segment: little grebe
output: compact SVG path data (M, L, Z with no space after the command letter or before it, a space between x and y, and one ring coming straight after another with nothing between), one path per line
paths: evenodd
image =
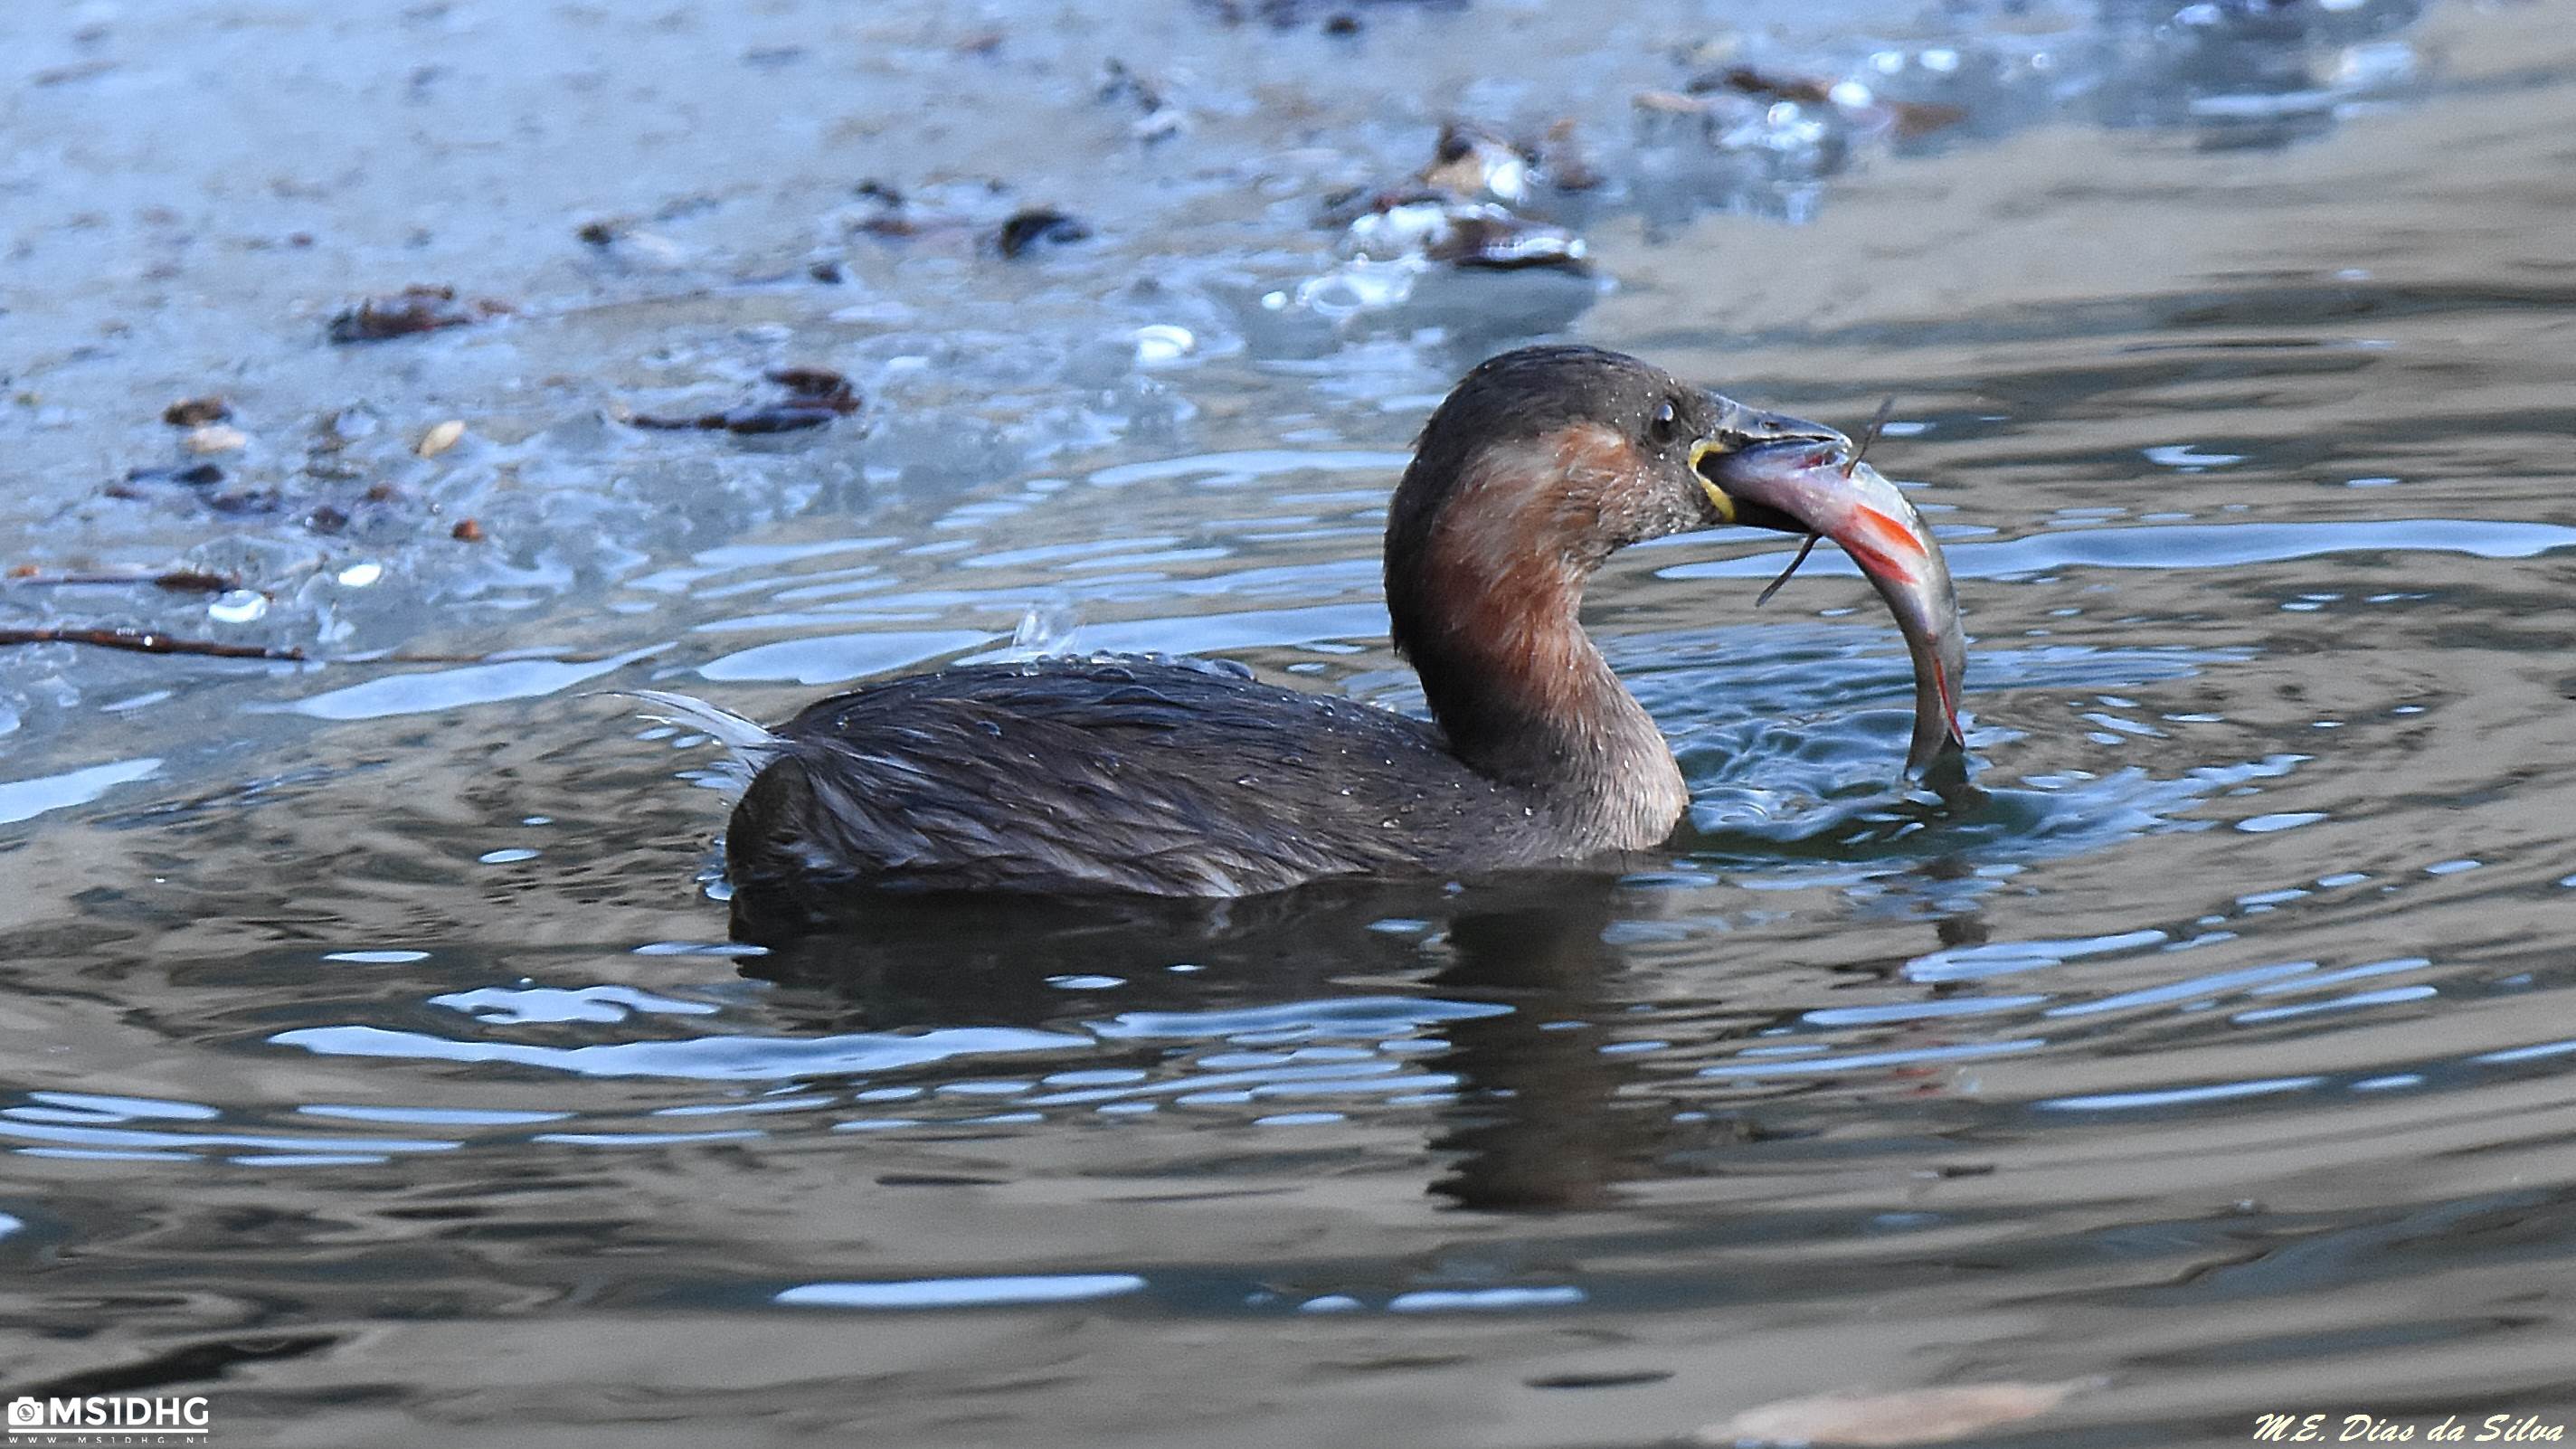
M1470 372L1428 420L1391 504L1383 564L1394 645L1418 670L1435 724L1346 700L1259 684L1236 670L1189 660L1074 657L964 666L872 684L818 701L752 746L762 765L730 819L727 873L738 890L816 901L857 887L1239 897L1351 874L1485 871L1653 847L1674 831L1688 798L1669 745L1579 626L1584 583L1614 550L1648 539L1732 522L1836 539L1887 599L1910 646L1918 682L1913 771L1959 746L1955 703L1962 653L1949 577L1933 538L1898 490L1850 459L1848 439L1820 425L1749 409L1623 354L1556 345L1496 356Z

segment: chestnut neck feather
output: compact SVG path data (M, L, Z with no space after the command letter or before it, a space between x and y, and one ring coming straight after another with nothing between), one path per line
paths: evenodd
M1630 443L1605 427L1578 425L1530 439L1488 446L1446 479L1425 474L1428 450L1407 474L1390 519L1386 559L1388 597L1396 644L1421 674L1429 705L1458 757L1481 773L1531 791L1564 828L1588 848L1645 848L1668 836L1687 800L1678 769L1659 729L1621 684L1580 625L1579 609L1586 580L1620 542L1615 519L1625 494L1637 488L1638 462Z

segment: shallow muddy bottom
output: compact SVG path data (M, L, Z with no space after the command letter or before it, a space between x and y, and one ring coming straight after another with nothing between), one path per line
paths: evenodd
M1 657L0 1372L9 1393L204 1392L226 1439L295 1444L1660 1444L1817 1392L2007 1383L2072 1386L1980 1442L2242 1443L2262 1412L2576 1419L2565 1261L2576 1242L2576 734L2570 734L2576 270L2565 256L2576 68L2568 7L2304 8L2215 39L2126 6L1923 18L1858 6L1737 36L1678 6L1601 24L1519 7L1314 7L1099 16L779 5L745 21L682 4L649 27L459 3L336 17L210 5L183 21L10 16L8 366L9 564L241 572L242 596L8 583L9 627L134 625L308 651L303 666L18 648ZM1374 556L1385 494L1424 411L1474 358L1544 334L1629 349L1757 403L1852 426L1899 396L1876 461L1943 532L1973 634L1966 700L1982 795L1943 807L1890 789L1910 709L1904 651L1850 566L1826 551L1758 615L1785 543L1716 533L1623 554L1593 590L1595 633L1677 745L1696 803L1656 870L1325 890L1196 908L998 904L744 950L705 885L718 752L593 690L675 688L770 718L837 682L1006 648L1028 615L1064 646L1221 653L1278 678L1406 708L1411 678L1385 647ZM1529 128L1574 115L1611 185L1562 202L1593 276L1358 267L1312 219L1338 188L1401 180L1454 111ZM1773 115L1755 153L1632 118L1627 98L1730 62L1867 75L1964 117L1936 135L1816 137ZM848 373L861 414L774 438L632 430L617 415L732 408L797 362ZM420 281L513 302L509 318L353 348L321 341L339 304ZM211 391L235 404L224 484L107 483L190 459L161 405ZM1094 233L1005 261L978 239L1033 203L1082 214ZM869 231L865 177L911 193L912 233ZM1148 76L1179 126L1115 83L1110 57Z

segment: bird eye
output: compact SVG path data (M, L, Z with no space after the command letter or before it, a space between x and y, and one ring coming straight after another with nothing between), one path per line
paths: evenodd
M1666 400L1659 404L1649 421L1649 430L1652 441L1661 444L1672 442L1678 430L1679 422L1677 410L1673 402Z

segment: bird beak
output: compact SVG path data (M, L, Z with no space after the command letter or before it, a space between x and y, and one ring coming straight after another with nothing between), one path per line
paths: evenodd
M1851 440L1835 429L1783 414L1761 411L1712 393L1719 415L1712 432L1692 445L1688 463L1699 477L1701 487L1722 522L1803 534L1814 532L1807 524L1758 500L1745 498L1726 486L1718 466L1726 457L1769 445L1799 443L1850 450Z
M1888 605L1908 646L1916 682L1916 718L1906 771L1921 776L1938 758L1964 747L1957 707L1964 664L1964 640L1951 576L1938 544L1907 496L1866 464L1849 464L1851 444L1840 432L1813 423L1755 411L1722 399L1721 425L1692 449L1692 467L1726 521L1827 537L1844 549Z

